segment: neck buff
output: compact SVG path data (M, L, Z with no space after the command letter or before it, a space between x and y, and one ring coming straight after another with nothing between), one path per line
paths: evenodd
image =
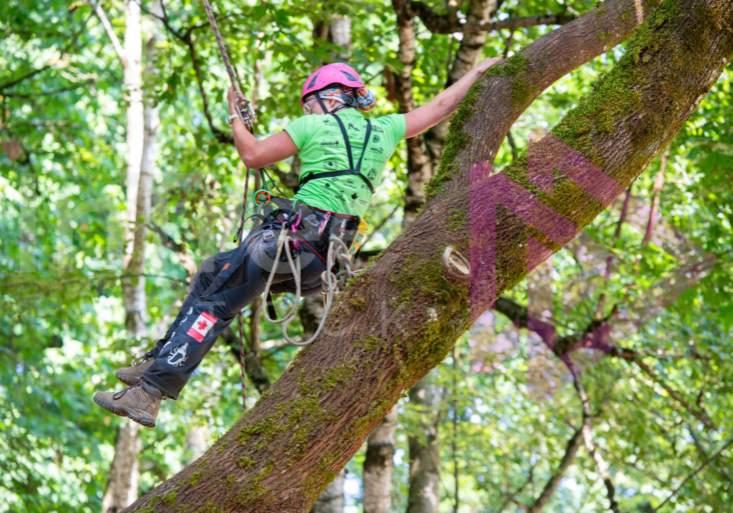
M376 104L376 98L372 91L364 87L358 89L344 89L337 87L322 89L316 93L322 99L334 100L355 107L359 110L367 112L373 109Z

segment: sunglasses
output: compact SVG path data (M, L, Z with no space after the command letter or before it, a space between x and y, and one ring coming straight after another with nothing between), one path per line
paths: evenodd
M310 114L312 113L313 105L316 101L316 100L317 99L313 98L304 103L303 108L303 109L306 114Z

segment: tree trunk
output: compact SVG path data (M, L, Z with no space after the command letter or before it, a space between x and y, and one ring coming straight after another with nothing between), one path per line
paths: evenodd
M430 374L410 389L410 399L409 406L419 409L422 419L420 436L413 435L408 438L410 463L409 494L407 513L437 513L440 501L440 449L438 436L439 414L441 399L441 390Z
M127 213L126 240L128 245L124 263L125 274L133 275L122 280L125 311L125 324L127 332L135 338L147 337L145 280L144 276L146 240L151 209L153 171L155 167L156 143L156 134L159 124L158 109L150 99L143 105L141 62L142 58L142 30L139 4L131 0L127 2L126 24L124 46L126 62L125 71L125 82L130 101L127 112ZM119 429L108 487L103 504L103 513L114 513L122 510L137 498L139 475L137 457L139 450L138 425L125 419ZM157 41L155 30L151 28L145 50L146 66L145 75L151 77L156 73L155 53Z
M139 208L143 215L150 210L150 191L139 193L144 150L146 121L144 114L142 84L142 28L139 4L129 0L126 4L126 16L123 60L125 88L128 96L127 121L127 161L125 251L123 266L125 273L138 275L122 279L123 297L125 312L125 326L129 334L136 338L141 338L147 335L145 281L142 275L144 268L144 234L134 228ZM118 428L115 450L106 491L103 500L102 513L118 513L137 499L139 475L137 457L139 449L138 425L125 419Z
M409 4L404 0L393 0L393 5L397 18L399 45L397 57L404 67L394 76L395 92L400 114L412 111L415 107L412 89L411 73L414 68L416 59L416 47L415 16L409 9ZM407 150L407 187L405 193L405 200L403 222L403 228L407 228L415 219L419 208L423 205L425 200L424 187L432 176L432 167L422 135L410 138L406 140Z
M102 503L102 513L118 513L135 501L137 497L139 476L137 456L139 450L138 425L126 419L118 429L115 445L115 455L109 475L109 479Z
M581 230L617 196L671 140L715 82L733 54L733 8L730 0L667 0L652 15L649 23L636 35L617 65L548 136L529 148L530 153L566 144L604 172L588 171L596 184L603 187L600 201L564 176L555 177L553 197L528 181L526 152L504 172L485 178L501 141L518 113L545 87L568 71L599 54L607 43L621 40L633 29L645 7L628 0L611 1L534 42L521 53L482 78L454 117L439 174L431 181L432 198L414 224L343 292L327 323L327 334L303 350L263 398L193 466L186 469L141 498L130 510L171 511L173 507L197 510L210 503L222 511L254 512L273 511L304 512L362 445L364 440L396 403L401 395L441 362L461 334L503 291L519 282L529 270L568 242L568 223ZM480 260L472 261L470 295L463 273L443 272L443 254L447 245L462 253L469 251L466 199L470 198L473 255L490 257L494 239L502 256L488 271ZM526 215L528 205L541 211L529 219L537 225L549 219L566 230L556 243L533 230L532 234L552 246L540 252L534 243L528 244L528 228L505 207L495 207L494 200L511 201L520 196L521 202L510 206ZM570 165L552 162L556 154L542 164L563 169L587 186ZM608 26L609 35L599 42L598 27ZM574 155L571 165L583 164L582 158ZM500 198L493 196L499 187L506 187ZM532 170L546 180L541 168ZM527 187L541 199L530 197Z
M330 40L333 44L343 48L343 51L334 53L334 59L342 61L347 61L350 57L350 49L352 41L351 34L351 20L348 16L336 14L337 15L333 15L329 23L329 30Z
M124 79L128 102L126 139L127 145L126 210L124 271L135 276L123 278L122 284L125 310L125 325L128 332L135 338L143 338L146 334L146 315L145 282L144 277L140 276L144 267L144 246L136 246L140 226L137 222L138 216L139 191L144 148L145 126L146 122L143 101L142 78L142 28L139 4L132 0L127 0L126 5L126 21L124 41L125 62Z
M395 435L398 416L397 405L395 405L390 412L371 433L367 440L367 450L363 473L363 503L364 513L391 513L391 505L393 458L395 450Z

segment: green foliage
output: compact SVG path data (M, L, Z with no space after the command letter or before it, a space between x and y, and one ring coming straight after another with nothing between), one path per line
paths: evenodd
M145 30L162 34L155 63L158 74L146 78L145 93L159 104L161 120L153 208L146 267L150 340L131 341L125 332L121 289L125 196L125 94L122 69L104 31L86 3L10 1L0 21L0 104L0 403L0 511L100 512L120 419L92 406L93 390L120 388L112 374L161 335L185 293L188 277L173 246L178 245L197 262L233 245L244 174L234 149L217 141L206 121L188 47L146 16ZM719 258L720 266L621 345L642 352L649 368L693 404L703 404L719 430L710 432L634 365L608 356L582 376L592 401L596 439L608 463L623 511L645 511L718 449L730 433L733 320L733 276L728 265L733 247L733 110L730 66L672 145L659 216ZM511 495L519 504L530 504L558 464L581 416L572 386L561 386L550 401L535 401L530 336L522 330L523 343L478 359L464 336L454 363L451 355L433 373L443 395L437 412L425 412L407 400L401 401L394 476L394 511L406 510L409 473L408 437L425 438L421 425L428 417L437 428L443 474L442 510L452 510L453 470L457 466L462 510L497 511ZM302 113L297 101L303 79L335 49L331 43L312 40L313 23L339 13L352 17L353 46L350 61L381 98L375 116L398 111L386 98L388 82L383 70L398 73L396 20L389 2L230 2L216 2L215 10L247 93L252 94L255 59L264 64L259 96L257 132L273 134ZM210 445L241 417L239 366L222 343L208 356L178 401L166 401L157 429L141 431L141 494L190 464L199 453L189 447L195 427ZM634 44L611 51L553 84L511 128L520 154L530 137L539 136L571 112L555 132L575 148L587 145L584 133L613 130L613 118L589 119L610 103L622 114L639 103L626 65L659 50L643 29ZM561 336L588 326L603 291L608 306L633 299L677 266L675 259L654 243L642 248L641 235L625 227L614 240L617 216L608 210L591 224L586 232L620 257L607 284L601 274L579 273L576 257L563 250L555 260L555 323ZM350 361L325 376L301 376L302 397L240 433L240 439L264 444L287 429L292 435L285 466L298 459L311 422L324 416L315 390L335 392L352 378L357 361ZM165 4L172 28L182 33L189 28L201 64L203 85L215 126L224 131L226 76L200 3L175 1ZM434 313L458 321L466 315L462 290L444 279L438 262L409 257L392 305L414 308L448 300L452 308ZM454 36L430 34L419 22L413 94L418 104L424 104L445 86L448 64L460 43ZM607 503L592 460L582 448L545 512L602 511ZM671 508L680 511L730 511L729 452L685 486ZM424 326L399 355L405 374L443 359L450 349L435 321ZM443 163L426 191L435 196L454 173L454 158L470 139L463 127L482 88L475 85L455 116ZM374 227L403 201L406 170L403 149L395 154L369 213ZM528 65L520 49L552 28L532 27L515 31L506 64L489 72L511 77L515 103L533 94L521 79ZM243 455L224 482L242 504L268 494L261 483L276 467L265 464L247 484L236 479L256 461ZM263 365L273 381L297 353L278 346L279 328L262 322L262 342L274 342L263 354ZM502 3L498 16L525 16L558 11L557 2ZM402 230L399 213L370 239L370 249L386 247ZM633 193L649 204L658 158L633 186ZM352 434L356 437L387 411L387 403L372 404ZM333 476L329 468L339 454L326 453L311 484L314 491ZM119 37L125 29L122 3L102 3ZM490 33L483 55L501 55L508 32ZM450 230L465 231L469 224L467 209L447 213ZM176 491L156 498L140 511L151 511L158 501L170 508L180 507ZM651 19L657 26L677 13L669 0ZM361 476L363 451L347 465L352 482ZM364 358L381 346L377 337L359 339ZM604 92L602 106L581 99L593 87ZM498 168L513 160L507 141L495 160ZM509 295L523 305L529 300L523 283ZM364 299L354 295L345 307L359 312ZM201 486L202 472L194 472L184 486ZM8 88L2 86L48 65L46 69ZM347 494L347 506L359 509L359 494ZM258 392L248 383L248 406L255 404ZM583 13L594 5L576 1L571 8ZM511 323L497 314L497 329L511 329ZM584 300L566 310L566 295ZM10 160L17 143L22 155Z

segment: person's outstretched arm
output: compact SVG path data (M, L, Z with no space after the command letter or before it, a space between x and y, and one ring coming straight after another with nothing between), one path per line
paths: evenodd
M233 134L236 148L240 157L246 166L251 169L259 169L286 159L296 154L298 149L289 134L285 130L259 141L255 136L248 131L241 119L235 118L232 122ZM232 88L228 93L227 98L231 114L236 114L236 94Z
M498 58L487 58L475 67L455 83L440 93L428 103L416 109L405 114L406 128L405 138L410 138L418 135L437 124L455 111L459 104L475 81L492 66L502 60Z

